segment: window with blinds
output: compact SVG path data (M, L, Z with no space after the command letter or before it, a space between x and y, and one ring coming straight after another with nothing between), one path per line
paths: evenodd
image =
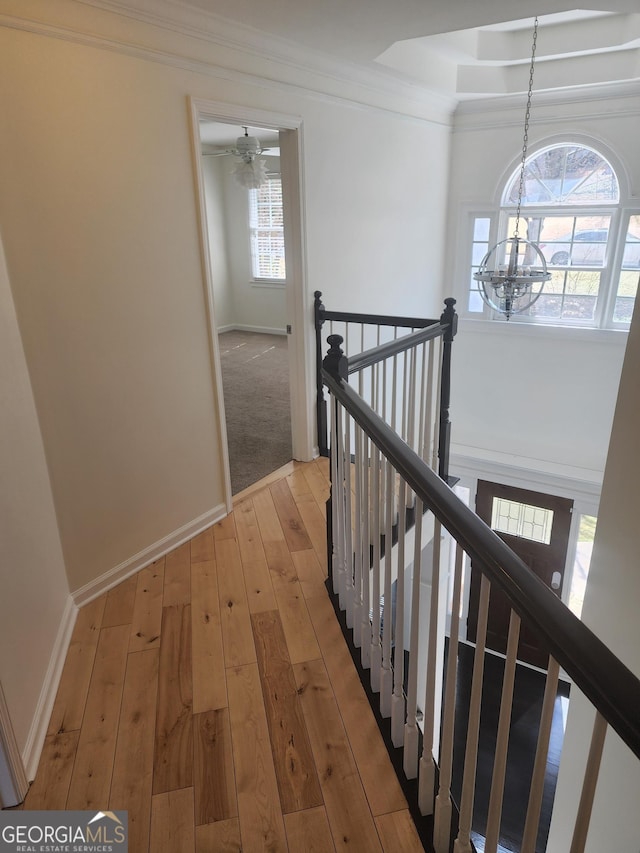
M268 176L266 181L258 188L249 190L249 202L250 232L253 276L255 280L284 281L286 276L285 263L283 220L282 189L280 175L273 174Z

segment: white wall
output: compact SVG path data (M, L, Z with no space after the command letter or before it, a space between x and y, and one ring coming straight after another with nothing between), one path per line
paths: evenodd
M33 751L39 751L37 726L39 703L48 701L41 693L49 674L49 666L55 667L54 652L59 652L59 632L64 633L64 615L70 620L69 591L44 450L9 284L3 249L0 241L0 462L0 540L2 544L0 612L0 678L18 745L26 764L30 764Z
M444 241L449 159L449 129L435 124L418 125L408 120L389 121L382 113L370 112L358 115L345 106L330 107L322 103L304 123L306 169L305 180L308 231L310 238L307 248L310 291L322 290L325 307L331 309L405 314L439 318L444 306L442 245Z
M248 191L239 185L232 175L232 160L228 158L222 169L222 178L224 185L229 274L234 303L234 324L240 328L283 333L287 324L286 288L284 284L255 284L253 280L249 224L249 206ZM266 156L269 171L280 171L280 157Z
M635 317L629 336L604 479L598 523L582 618L587 625L602 639L636 676L640 678L640 621L637 616L640 598L640 573L638 569L638 483L640 479L640 458L637 447L640 430L640 406L638 400L638 377L640 370L640 309L636 303ZM640 830L640 761L632 756L614 732L609 731L605 744L605 751L587 846L587 853L600 853L604 850L634 851L638 849ZM548 853L562 853L569 849L569 830L564 817L575 809L579 792L576 782L585 763L593 717L584 698L576 691L572 696L560 772Z
M70 587L76 591L149 555L200 519L214 520L225 500L218 417L207 326L187 96L282 113L300 118L303 143L304 251L306 275L301 298L309 321L306 354L312 355L312 290L323 289L328 307L439 314L449 131L441 113L398 93L377 95L372 89L331 76L313 75L204 39L197 40L69 0L41 4L28 0L10 11L24 17L19 27L0 30L0 76L12 83L0 95L4 129L0 143L0 219L19 324L40 421Z
M233 292L229 276L229 266L227 258L226 214L224 193L223 172L226 158L205 156L202 159L202 167L205 197L211 276L216 328L221 329L234 325L235 314L234 309Z
M500 461L536 470L542 468L552 473L599 483L602 477L627 334L599 331L524 328L513 320L508 324L471 320L461 323L453 358L452 439L454 452L481 458L501 453ZM517 165L522 145L522 107L504 108L487 103L482 112L470 108L456 117L452 142L448 257L450 261L447 289L460 299L462 312L469 281L467 225L470 211L497 205L506 179ZM547 104L541 94L534 101L529 150L558 140L575 140L592 144L611 156L627 193L640 195L640 166L635 139L640 109L637 98L608 98Z
M233 176L233 157L206 157L202 160L214 305L216 326L223 330L228 327L271 332L284 333L287 321L285 284L257 284L253 282L250 244L248 191L237 183ZM279 157L267 156L269 171L279 171Z

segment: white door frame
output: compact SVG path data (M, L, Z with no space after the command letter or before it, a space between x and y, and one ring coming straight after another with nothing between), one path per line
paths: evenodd
M232 507L227 438L209 248L204 187L201 159L199 124L201 120L218 121L222 123L263 127L280 131L281 167L285 223L285 249L287 269L286 292L287 324L291 326L288 350L291 406L292 454L294 459L308 461L314 456L314 390L312 357L311 315L311 298L307 292L305 268L302 175L302 118L258 109L189 97L193 155L199 215L201 258L205 287L214 388L217 401L219 433L223 444L223 464L227 508L230 512Z
M23 802L28 789L28 782L25 770L11 722L3 690L0 683L0 808L8 808Z

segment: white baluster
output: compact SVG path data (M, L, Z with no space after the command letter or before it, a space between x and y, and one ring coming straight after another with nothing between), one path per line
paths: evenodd
M409 376L408 353L405 349L401 352L403 360L403 380L401 408L402 415L401 424L401 431L400 435L403 440L406 440L406 438L408 427L408 396ZM410 492L409 488L407 488L407 492Z
M432 574L431 589L426 683L424 709L423 752L420 762L420 767L418 801L421 814L432 814L434 805L435 764L433 756L434 748L435 720L436 698L436 671L438 667L437 647L438 643L438 613L440 580L441 524L437 519L434 525Z
M394 432L397 432L397 407L398 403L397 399L398 377L397 379L398 367L398 363L397 354L392 357L392 384L391 407L391 417L390 424ZM393 492L393 510L395 515L399 516L400 511L398 507L402 506L404 510L404 503L400 504L394 487ZM394 340L397 335L397 327L395 328Z
M478 611L478 618L471 693L469 707L462 790L459 819L459 831L454 846L453 853L473 853L470 837L472 821L479 736L479 729L484 667L484 663L490 589L490 582L484 574L481 581Z
M440 753L439 790L435 803L434 818L434 845L435 853L448 853L450 844L452 805L450 788L452 779L453 752L456 696L456 688L461 589L462 583L463 551L457 544L452 599L452 611L449 646L446 670L445 695L443 718L442 741Z
M434 341L429 341L428 346L427 383L427 388L425 396L424 432L421 453L422 458L432 467L432 453L435 429L434 412L434 359L435 345Z
M334 595L339 592L339 573L341 562L341 556L339 552L340 530L339 510L341 497L341 490L339 486L339 469L338 462L339 454L337 432L338 404L334 396L330 394L331 446L330 462L331 466L331 504L332 526L332 582Z
M511 610L505 665L493 769L491 791L487 819L485 853L497 853L504 792L504 787L514 684L515 678L518 645L520 626L520 618L516 612Z
M354 600L353 575L354 556L353 551L352 504L352 491L351 487L352 477L351 448L351 419L345 409L344 445L345 495L345 603L344 607L347 627L353 629L353 604Z
M397 576L396 614L394 630L395 643L394 660L394 687L392 699L391 718L391 737L393 745L397 748L403 746L404 736L405 714L404 683L404 607L405 585L405 552L406 526L404 513L398 513ZM406 483L401 477L399 486L398 503L399 507L404 507Z
M407 404L407 421L405 437L406 442L413 450L415 445L415 409L416 387L416 354L415 347L412 347L408 353L409 365L408 395ZM415 496L412 489L407 488L406 505L408 507L414 506L415 501Z
M409 352L409 393L408 404L407 427L407 435L406 442L414 450L415 444L415 423L416 411L415 407L416 397L416 350L413 346Z
M362 580L364 568L364 557L363 553L364 545L362 536L363 530L363 507L362 502L364 469L363 460L363 432L354 422L355 438L355 519L354 542L355 547L354 562L353 630L353 643L356 648L361 647L362 593Z
M387 459L386 464L386 506L385 529L384 582L384 614L382 644L382 657L380 691L380 711L383 718L391 717L391 698L393 690L393 681L391 663L391 646L393 622L392 615L392 532L393 491L395 472L391 464Z
M344 448L343 407L338 403L337 410L337 441L336 445L337 465L337 493L336 498L338 506L337 524L338 542L338 556L339 560L338 571L338 590L340 609L344 611L346 604L346 574L345 569L346 563L345 544L346 540L345 529L346 525L345 510L344 469Z
M550 656L549 661L535 757L525 824L521 847L521 853L535 853L539 822L542 804L550 738L559 677L559 666L556 660Z
M423 507L422 500L416 499L414 534L415 536L412 587L408 683L407 694L407 718L405 726L404 739L403 764L405 776L409 779L416 778L418 770L418 746L419 742L417 720L417 677L419 638L421 556L422 546L422 527Z
M607 723L600 713L596 712L592 736L583 785L571 846L570 853L583 853L585 847L596 788L607 729Z
M373 513L371 523L371 534L373 542L373 557L371 595L372 619L370 665L370 678L371 688L375 693L380 691L380 676L382 657L382 651L380 641L380 450L373 444L372 460L373 464L372 501Z
M436 435L434 438L432 449L432 470L438 471L438 447L441 397L442 371L443 356L442 337L440 336L437 340L437 371L436 394L435 398L433 423L436 430Z
M418 411L418 426L417 433L416 452L423 458L423 452L425 437L425 423L426 403L427 381L427 372L426 374L427 364L426 356L427 350L427 343L423 342L420 347L421 355L418 360L420 364L420 374L419 378L420 394L420 399Z
M370 483L371 461L370 443L368 438L363 432L363 454L364 458L363 471L363 499L362 540L363 544L362 593L361 628L361 662L363 669L369 669L371 657L372 629L370 618L371 601L370 588L370 575L371 557L370 546L371 542L370 533Z

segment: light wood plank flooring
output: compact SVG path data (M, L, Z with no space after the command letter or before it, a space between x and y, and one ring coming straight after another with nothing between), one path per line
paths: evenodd
M305 464L293 463L235 498L233 514L84 607L78 615L37 775L23 807L31 809L128 809L131 853L217 853L221 851L350 851L404 853L422 850L398 783L326 593L325 506L328 484L326 459Z

